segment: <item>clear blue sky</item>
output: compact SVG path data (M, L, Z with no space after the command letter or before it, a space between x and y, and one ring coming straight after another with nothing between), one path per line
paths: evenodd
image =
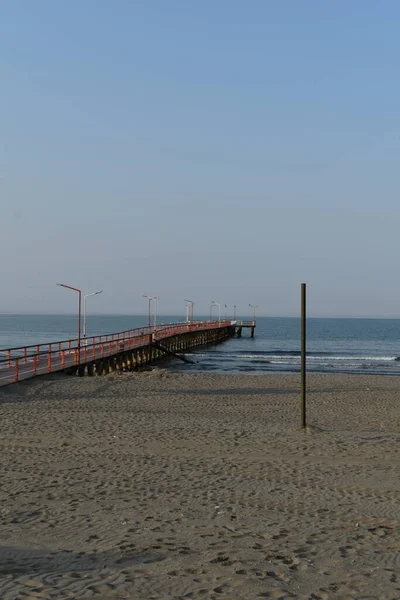
M133 0L103 1L3 0L0 5L0 228L1 283L0 312L73 312L76 299L54 284L59 281L91 291L102 288L105 292L91 302L97 312L146 312L144 294L160 295L160 312L183 313L185 297L197 299L198 312L206 313L211 300L236 306L245 315L249 301L258 304L262 315L298 315L301 281L308 282L309 314L317 316L398 316L400 312L399 236L400 214L399 182L400 118L400 3L396 1L232 0Z

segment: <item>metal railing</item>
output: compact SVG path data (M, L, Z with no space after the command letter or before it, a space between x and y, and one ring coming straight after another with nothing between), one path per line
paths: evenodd
M82 365L126 351L147 346L153 341L159 341L169 337L186 333L225 327L236 323L229 320L213 321L207 321L183 323L175 323L153 327L143 327L116 333L82 338L80 347L77 338L53 342L4 349L0 349L0 354L4 356L0 360L0 386L25 379Z

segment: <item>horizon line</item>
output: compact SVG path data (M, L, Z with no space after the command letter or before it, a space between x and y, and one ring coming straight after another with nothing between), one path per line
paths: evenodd
M393 320L400 319L400 316L388 315L384 316L380 315L366 315L362 316L348 315L317 315L309 314L306 319L363 319L367 320L376 319L389 319ZM23 312L16 312L0 311L0 317L33 317L37 316L68 317L76 317L77 313L67 312L31 312L27 313ZM124 313L92 312L87 317L141 317L148 318L148 312L138 313ZM255 318L268 318L277 319L281 318L300 319L300 314L295 315L291 314L287 315L269 314L258 314ZM185 317L180 313L167 313L163 314L159 313L158 317ZM225 317L221 314L221 320L225 319L234 320L232 316ZM209 317L205 314L199 314L197 320L203 317ZM237 314L236 320L246 315Z

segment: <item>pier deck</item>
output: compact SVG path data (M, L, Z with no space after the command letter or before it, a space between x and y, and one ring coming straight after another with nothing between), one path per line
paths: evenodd
M237 338L242 336L242 329L245 328L250 328L251 332L250 334L252 338L253 336L254 338L256 324L256 320L246 321L240 320L242 321L236 321L235 324Z
M217 321L195 321L162 325L156 328L152 327L139 328L109 335L97 336L79 340L73 339L31 346L19 347L0 350L0 386L51 373L63 371L73 374L84 375L101 375L117 369L128 370L153 362L167 353L177 353L209 343L222 341L234 335L239 326L237 321L225 320ZM163 346L158 345L161 340ZM244 324L239 327L249 326Z

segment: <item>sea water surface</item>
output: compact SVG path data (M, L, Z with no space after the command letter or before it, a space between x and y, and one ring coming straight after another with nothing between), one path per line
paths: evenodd
M396 319L316 318L307 318L307 371L312 372L339 373L357 373L400 375L400 320ZM243 329L242 338L233 338L222 344L207 348L207 350L199 349L194 352L192 357L199 362L191 370L258 373L275 372L300 372L300 338L301 324L299 318L258 318L254 340L250 336L250 330Z
M400 375L400 319L316 318L307 318L307 368L309 372L344 373L358 373ZM220 344L198 349L187 354L195 361L195 365L188 365L174 359L162 363L172 369L187 372L212 372L239 373L298 372L300 368L300 318L283 318L259 317L254 338L250 338L250 329L243 329L243 337L230 339ZM5 348L76 338L77 316L59 315L0 315L0 357ZM147 316L98 315L87 317L87 335L109 334L147 325ZM179 317L160 315L158 323L178 322Z

